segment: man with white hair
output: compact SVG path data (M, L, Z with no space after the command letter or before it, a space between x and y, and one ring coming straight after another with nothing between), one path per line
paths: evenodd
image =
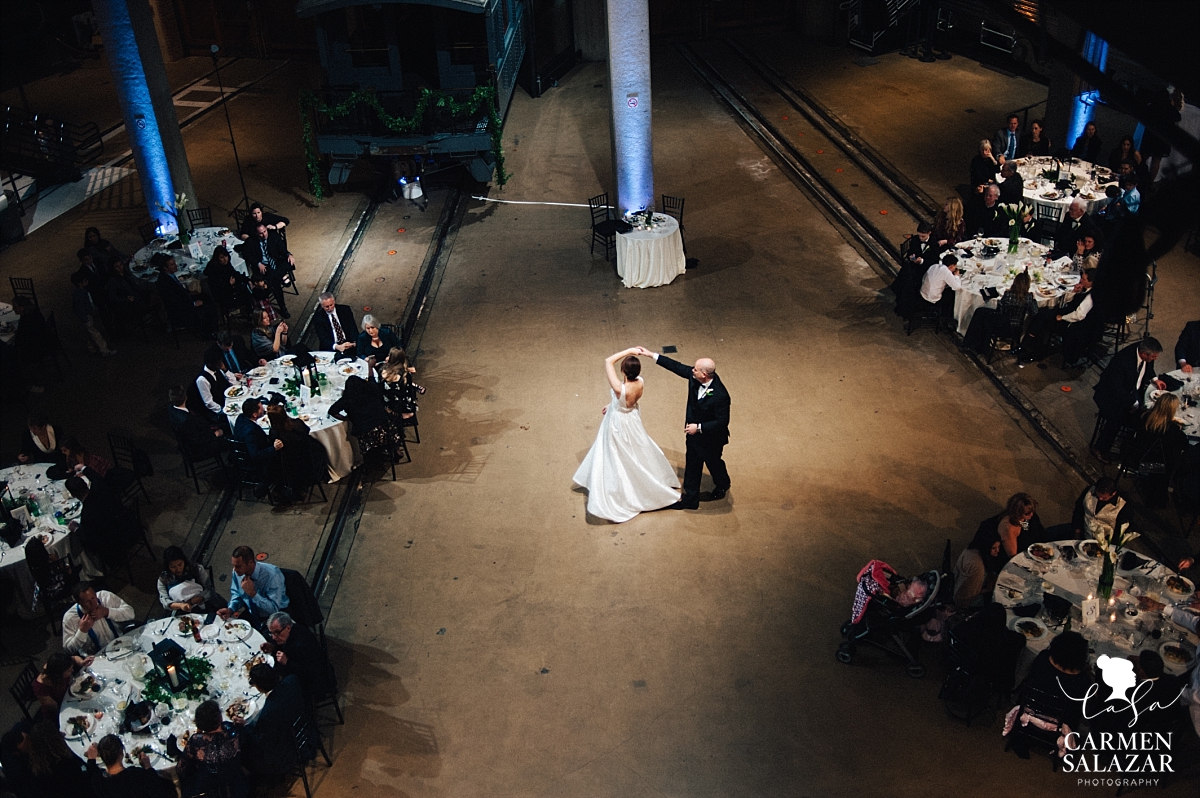
M1001 193L1000 186L993 183L986 187L981 198L973 203L967 213L966 224L966 232L969 237L979 233L985 236L1007 238L1008 234L1007 218L1002 214L999 208L999 201Z
M1076 248L1076 243L1083 235L1088 234L1095 236L1096 232L1094 224L1087 214L1087 202L1077 196L1070 204L1065 217L1060 223L1055 236L1052 254L1055 258L1074 255Z
M337 303L333 294L328 291L319 295L319 306L314 313L312 326L319 340L319 350L337 352L336 358L354 358L357 354L356 350L359 329L351 308L347 305Z
M730 396L717 374L714 360L702 357L691 367L639 346L637 352L641 356L652 357L660 366L688 380L689 386L685 425L686 443L685 470L681 500L668 509L698 509L703 468L707 466L715 484L710 499L719 500L724 497L730 486L730 479L722 456L723 448L729 440Z

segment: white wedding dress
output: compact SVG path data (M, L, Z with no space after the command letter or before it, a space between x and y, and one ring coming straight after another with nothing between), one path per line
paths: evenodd
M625 384L619 394L612 392L612 399L600 425L595 442L573 477L575 483L588 489L587 511L592 515L619 523L630 520L640 512L661 509L679 500L678 481L675 471L661 450L645 431L638 406L625 407Z

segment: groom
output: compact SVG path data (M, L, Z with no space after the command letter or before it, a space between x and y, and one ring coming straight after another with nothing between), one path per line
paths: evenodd
M690 367L642 347L638 347L638 355L653 357L657 364L689 381L689 393L686 412L686 460L682 496L678 503L671 505L671 509L698 509L700 485L703 469L706 465L715 483L710 498L717 500L723 498L731 485L725 463L722 458L722 451L729 438L730 395L717 375L714 361L708 358L700 358Z

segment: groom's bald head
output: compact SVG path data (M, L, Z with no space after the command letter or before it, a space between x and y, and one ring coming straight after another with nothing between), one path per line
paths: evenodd
M694 365L693 374L697 380L704 382L716 372L715 361L709 358L699 358Z

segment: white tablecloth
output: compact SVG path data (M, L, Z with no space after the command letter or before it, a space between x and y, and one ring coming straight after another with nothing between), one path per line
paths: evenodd
M31 492L49 500L49 510L32 520L33 526L27 530L14 548L0 540L0 575L15 582L18 592L18 611L27 617L33 615L34 581L26 563L24 546L33 535L41 535L46 549L61 558L70 557L70 532L65 523L78 518L81 512L81 504L65 491L65 481L49 481L44 473L48 465L39 463L12 467L0 470L0 482L8 482L8 489L14 498L23 499ZM61 524L56 516L57 512L63 512Z
M1048 206L1058 210L1060 222L1072 200L1075 190L1079 190L1079 195L1087 204L1087 212L1092 213L1104 207L1108 201L1105 191L1105 184L1112 182L1114 178L1110 170L1088 162L1076 160L1069 165L1062 161L1059 179L1073 179L1074 188L1061 190L1042 175L1054 169L1054 159L1044 157L1035 157L1016 161L1019 174L1024 182L1024 200L1037 205Z
M12 305L0 301L0 341L7 343L11 341L15 335L16 328L19 323L20 318L13 309Z
M1039 307L1046 307L1059 303L1078 282L1078 277L1070 273L1071 259L1064 258L1048 263L1042 257L1050 248L1022 238L1016 255L1007 254L1008 239L988 238L983 241L1000 247L1000 254L988 259L981 259L982 249L972 239L956 245L962 289L955 292L954 312L959 334L965 335L976 310L981 307L995 308L999 298L1011 285L1016 275L1028 268L1032 281L1031 291ZM985 300L980 292L986 288L995 288L1000 294L993 299ZM966 255L966 251L973 251L974 255Z
M1181 370L1174 370L1166 375L1184 382L1182 386L1171 392L1182 398L1188 397L1193 404L1200 403L1200 371L1186 373ZM1183 430L1193 445L1200 444L1200 406L1185 407L1182 402L1180 408L1176 415L1176 419L1183 422ZM1145 387L1144 400L1144 407L1148 409L1153 406L1155 399L1158 395L1158 389L1151 383Z
M328 410L342 395L346 380L350 375L368 378L368 365L363 359L333 361L334 352L314 352L319 372L325 375L327 381L321 388L321 396L311 398L302 406L299 398L289 398L289 413L309 426L311 435L322 443L328 453L330 481L335 482L348 475L362 460L361 453L350 440L346 423L328 415ZM291 364L292 356L284 356L269 362L267 366L253 369L247 372L247 386L235 386L227 391L225 410L232 425L241 411L241 403L250 396L264 396L273 391L283 393L283 381L296 376L296 370ZM269 422L265 414L258 422L265 429L269 429Z
M661 214L654 214L655 227L651 230L634 230L616 235L617 273L621 276L626 287L648 288L668 284L687 269L678 222L672 217Z
M233 248L242 243L232 230L224 227L203 227L192 230L190 243L199 245L201 257L198 261L190 253L190 248L172 249L168 247L179 240L175 235L155 240L137 251L132 258L129 271L137 278L155 282L158 274L149 263L152 256L158 253L166 253L175 259L179 269L176 275L181 282L188 280L198 280L217 246L224 245L230 254L232 266L243 274L248 275L246 264L240 255Z
M1081 622L1081 604L1086 597L1096 595L1101 566L1099 559L1079 555L1070 563L1064 561L1061 548L1072 545L1077 551L1086 541L1065 540L1045 545L1057 552L1056 560L1044 563L1021 552L1006 564L997 581L993 599L1007 607L1010 629L1018 622L1011 607L1043 602L1045 594L1057 595L1071 603L1072 628L1089 640L1089 657L1092 664L1100 654L1125 658L1148 648L1160 653L1165 645L1178 645L1190 652L1196 652L1196 634L1171 623L1158 612L1137 612L1137 596L1147 596L1158 601L1182 602L1188 596L1169 592L1164 581L1173 573L1162 565L1139 555L1148 564L1147 568L1127 572L1118 568L1114 583L1112 604L1101 604L1101 621L1085 627ZM1050 640L1063 630L1062 626L1055 627L1044 616L1044 607L1035 617L1049 628L1039 636L1027 636L1027 644L1017 676L1027 670L1036 654L1048 647ZM1188 666L1164 659L1164 668L1177 676ZM1152 637L1155 630L1160 632L1160 638Z
M144 675L153 669L148 653L162 639L171 639L180 645L188 657L201 656L214 664L208 683L209 694L201 698L217 700L223 711L235 700L247 700L250 710L247 720L257 717L265 698L249 684L246 663L256 656L273 666L273 658L259 654L264 637L252 628L243 641L218 618L213 625L200 629L204 640L198 644L191 634L179 633L178 618L156 620L115 640L98 655L88 670L105 681L103 691L80 698L69 691L60 710L60 726L71 748L82 757L90 745L109 733L120 734L127 753L137 746L150 744L160 755L150 757L155 769L169 769L174 764L164 756L168 736L175 733L179 748L184 749L183 733L195 732L194 714L201 701L177 694L170 707L170 722L162 724L156 735L118 732L126 704L143 700ZM69 718L87 715L91 726L87 736L72 736ZM190 615L202 623L205 616Z

